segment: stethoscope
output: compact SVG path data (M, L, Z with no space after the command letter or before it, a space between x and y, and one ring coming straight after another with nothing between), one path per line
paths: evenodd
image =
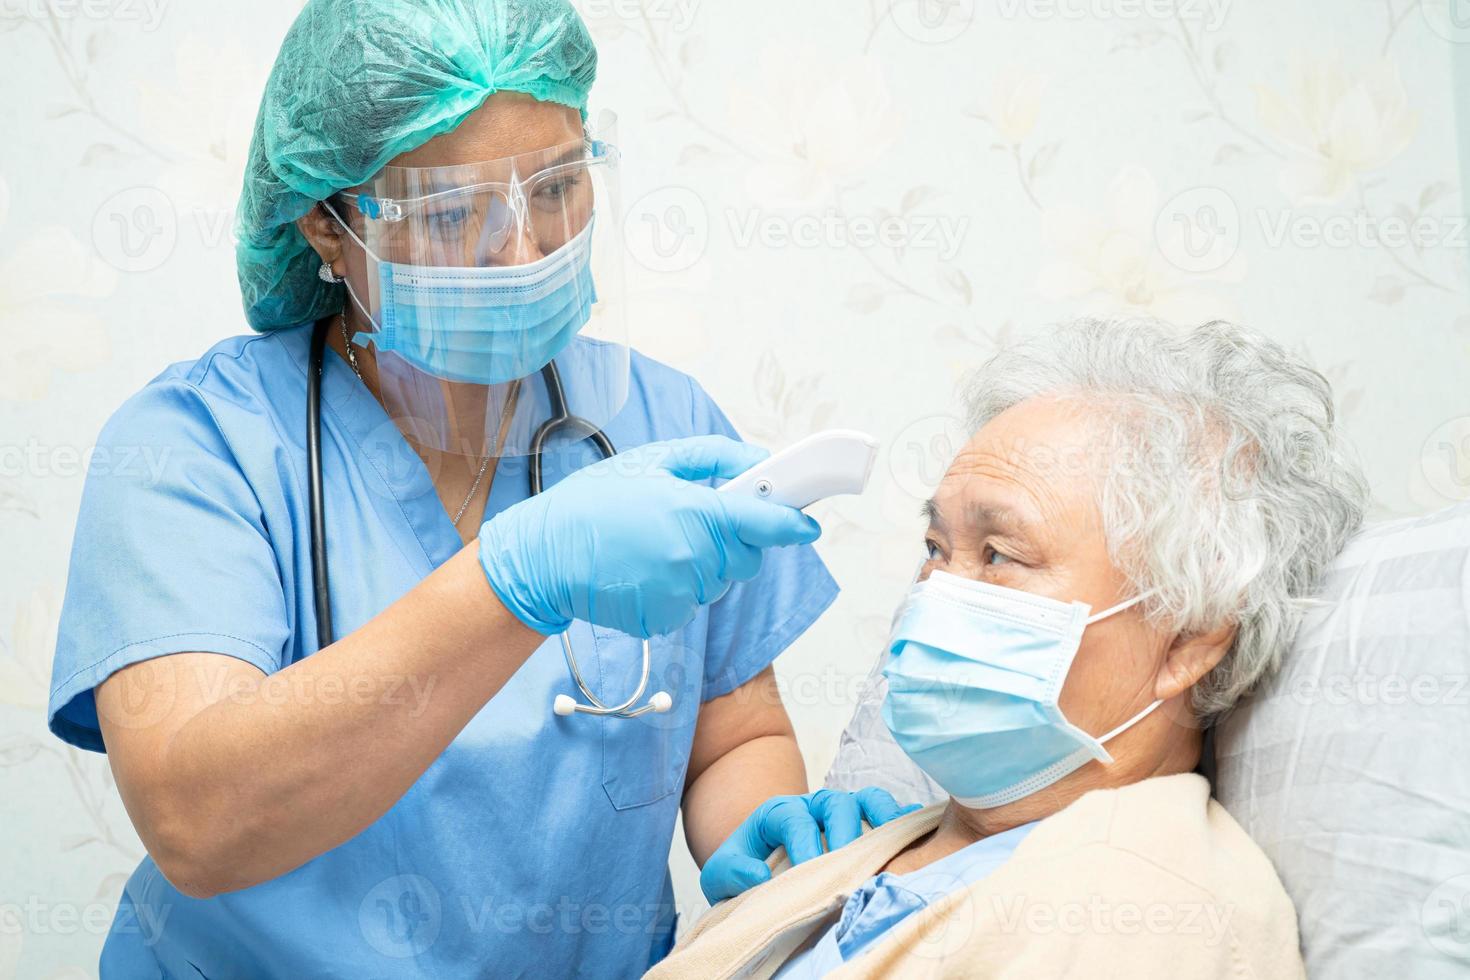
M328 320L315 325L311 340L307 378L307 459L310 538L318 648L329 646L333 638L327 560L320 436L321 420L321 382ZM608 437L590 421L569 411L559 370L553 360L540 370L549 399L549 416L533 433L530 449L529 488L532 497L543 490L542 451L549 438L565 429L593 442L604 460L617 452ZM642 697L650 679L651 663L649 640L643 639L641 677L630 698L616 705L607 705L584 683L566 630L559 635L569 674L588 703L580 703L568 694L557 694L552 707L557 716L568 716L578 711L595 715L633 718L649 712L662 713L672 708L672 698L666 691L655 691L641 707L633 707Z

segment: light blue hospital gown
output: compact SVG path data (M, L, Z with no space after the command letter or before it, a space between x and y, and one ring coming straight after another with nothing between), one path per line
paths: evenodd
M812 549L803 547L768 551L760 577L738 585L677 634L653 640L653 689L673 694L673 711L632 720L553 715L554 696L575 693L556 640L544 643L393 808L352 840L269 883L202 901L171 888L151 859L144 859L127 884L100 962L103 977L615 977L636 976L670 945L674 914L666 864L699 704L754 678L826 609L837 588ZM305 468L305 377L310 327L223 341L197 361L173 366L123 405L99 438L112 457L147 446L166 461L160 478L137 466L90 474L80 512L55 660L49 714L52 731L77 746L102 751L92 690L112 673L135 662L174 652L209 651L237 657L270 674L314 652L315 638ZM338 637L359 628L462 547L422 465L341 358L328 354L323 381L323 462L334 624ZM619 449L669 438L734 431L714 403L689 377L634 352L627 403L605 431ZM628 636L578 623L571 634L587 681L607 703L624 698L637 681L641 647ZM497 512L527 495L525 459L500 461L486 514ZM586 443L546 455L546 485L598 457ZM406 683L398 696L420 696Z
M772 980L803 980L823 977L872 948L885 934L913 914L953 892L983 880L1006 862L1037 823L1033 821L981 840L919 870L905 874L883 872L865 882L849 896L837 921L810 946L789 958L775 974Z

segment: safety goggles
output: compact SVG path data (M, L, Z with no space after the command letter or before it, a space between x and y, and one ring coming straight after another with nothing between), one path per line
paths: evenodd
M614 145L589 135L578 141L503 160L460 166L425 168L387 167L371 183L370 192L343 192L337 197L357 211L365 242L384 260L411 264L445 266L519 264L550 253L566 244L589 225L601 188L606 187L620 157Z

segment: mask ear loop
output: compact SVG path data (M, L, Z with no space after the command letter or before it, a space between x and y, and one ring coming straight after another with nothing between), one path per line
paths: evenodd
M1160 591L1157 587L1139 594L1087 618L1084 625L1090 625L1116 614L1141 602ZM1156 700L1123 723L1096 739L1099 745L1105 744L1116 736L1129 729L1159 707L1164 701Z
M377 256L343 219L329 201L324 199L320 203L344 231L362 250L369 258L382 264L381 258ZM383 332L382 328L373 317L367 308L356 295L351 283L350 277L343 277L343 284L351 301L380 336ZM350 338L350 342L366 349L367 344L356 339L361 335L360 330Z
M381 258L367 246L365 242L360 238L346 221L341 217L328 198L318 202L332 217L349 237L371 258L375 261L382 262Z
M1114 615L1143 601L1160 591L1157 587L1139 594L1129 599L1108 608L1087 618L1084 625L1090 625Z
M1162 700L1156 700L1130 719L1097 739L1099 744L1103 744L1130 728L1159 707L1163 703Z

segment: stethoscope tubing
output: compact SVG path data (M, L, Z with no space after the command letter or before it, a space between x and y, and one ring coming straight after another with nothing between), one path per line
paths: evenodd
M321 441L321 381L328 321L316 323L311 339L307 377L307 422L306 443L311 557L318 650L329 646L333 639L326 540ZM610 439L589 420L569 413L559 370L553 360L541 369L550 405L550 417L532 434L529 491L533 497L543 490L542 453L548 439L562 429L579 431L594 444L604 460L617 453ZM570 714L573 710L596 715L612 715L629 719L651 711L667 710L668 696L659 691L649 703L632 710L647 688L651 670L650 641L642 640L642 665L640 681L630 698L618 705L605 705L587 685L581 675L567 631L560 633L564 656L572 679L588 703L571 702L569 710L562 711L563 701L558 697L557 714Z
M313 572L314 600L318 649L322 649L333 643L333 632L325 536L325 512L323 495L322 456L320 441L321 381L327 326L325 321L315 325L311 339L309 365L307 376L307 429L306 436L311 560Z
M588 420L570 413L567 407L564 389L556 363L551 361L541 369L549 401L549 416L537 429L532 438L530 447L529 490L531 496L536 496L544 489L542 464L543 450L548 439L561 429L580 430L584 438L593 442L604 460L617 454L614 446L605 434Z

